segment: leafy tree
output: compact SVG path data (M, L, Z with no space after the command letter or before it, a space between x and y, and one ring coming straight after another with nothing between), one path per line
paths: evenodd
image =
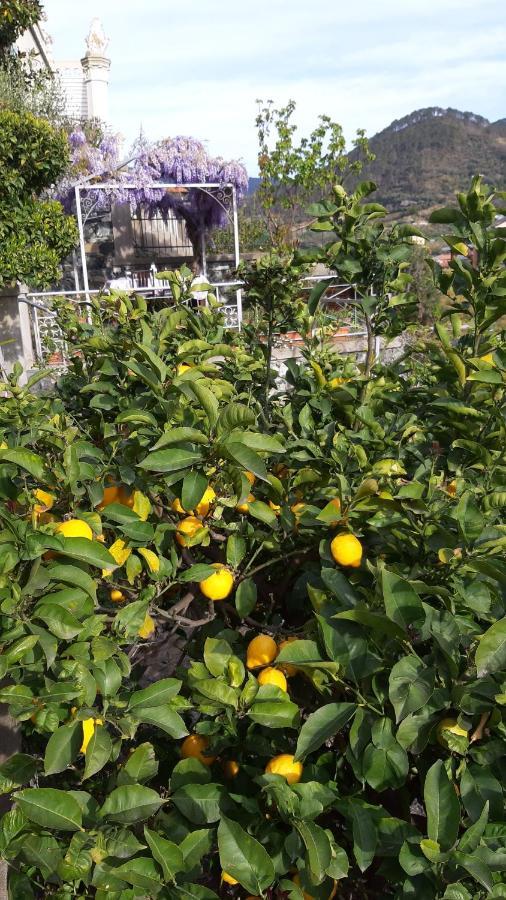
M370 158L367 142L363 131L358 132L354 144L358 152L358 158L351 162L346 151L346 144L341 126L325 115L320 116L319 124L308 137L303 137L298 144L296 138L297 127L292 120L297 106L292 100L284 107L277 109L270 100L263 106L260 100L256 123L259 147L258 158L260 182L255 198L263 211L271 240L278 252L297 245L300 233L307 227L307 221L301 221L304 208L315 195L325 195L335 183L341 183L346 175L361 172L361 157Z
M61 261L73 248L78 240L75 222L66 216L60 204L55 201L38 199L43 191L51 186L68 165L68 153L65 133L56 130L47 122L28 113L3 110L0 114L0 287L22 281L34 287L47 287L59 279Z
M34 25L41 19L43 12L42 4L37 0L2 0L2 6L0 12L0 62L11 51L11 47L16 41L29 27Z
M270 423L264 420L265 361L255 333L228 331L213 304L197 313L185 306L191 285L188 272L173 273L174 305L153 311L144 299L121 294L93 300L89 322L70 304L62 313L71 360L55 391L41 395L11 379L1 385L0 414L0 697L23 730L23 749L0 768L0 790L13 793L14 807L0 822L0 854L7 860L12 897L189 900L252 896L280 900L417 897L428 900L495 900L505 894L506 631L505 472L506 337L497 317L504 305L506 238L494 224L503 200L476 181L454 209L441 212L455 256L449 269L434 272L447 301L452 334L439 322L429 338L395 361L370 365L340 358L322 341L308 343L304 359L288 364L288 388L271 396ZM365 197L339 195L334 204L348 213L325 209L348 265L358 265L362 295L379 297L370 321L387 334L397 328L387 292L378 290L378 273L404 264L404 240L375 232ZM462 249L472 234L481 251L473 267Z

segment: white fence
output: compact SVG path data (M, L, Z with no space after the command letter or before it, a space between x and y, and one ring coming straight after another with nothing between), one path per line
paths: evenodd
M51 304L52 298L67 298L83 309L83 316L90 304L90 297L102 295L104 291L91 290L86 291L62 291L26 293L19 295L19 302L28 306L34 353L37 362L60 368L65 368L68 356L65 340L58 322L58 314ZM353 286L335 283L335 275L305 277L303 290L309 292L316 281L329 280L329 288L322 301L322 309L328 313L329 322L335 322L335 333L349 334L351 338L364 335L363 322L359 310L358 298ZM243 322L242 298L244 283L240 281L213 282L210 286L218 301L224 314L227 327L240 330ZM156 277L156 267L149 270L132 273L127 271L118 287L152 299L171 298L170 282ZM111 289L116 286L112 282Z

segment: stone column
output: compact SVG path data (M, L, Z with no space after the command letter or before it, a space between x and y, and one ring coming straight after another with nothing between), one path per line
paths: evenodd
M111 61L106 55L108 40L105 35L100 20L96 18L92 20L86 43L87 51L81 62L83 70L87 103L87 118L97 118L103 122L108 122L108 97L109 75Z
M26 289L21 286L0 290L0 356L7 372L10 373L15 363L19 362L26 371L33 368L35 357L32 340L29 308L26 303L20 302Z

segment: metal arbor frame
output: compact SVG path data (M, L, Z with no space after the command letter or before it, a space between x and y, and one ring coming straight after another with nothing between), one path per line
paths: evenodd
M184 190L197 189L213 198L222 208L226 212L229 222L233 225L234 245L234 259L236 267L239 265L240 259L237 194L234 184L206 183L198 183L182 184L158 182L153 182L142 186L146 188L169 190ZM121 190L138 190L138 185L120 184L111 182L91 184L87 180L75 185L76 210L79 232L79 240L84 292L89 295L89 283L85 244L84 227L96 207L97 200L91 197L83 197L81 192L117 190L120 185ZM204 268L206 259L205 246L202 246L203 254ZM238 309L241 305L240 291L238 292Z

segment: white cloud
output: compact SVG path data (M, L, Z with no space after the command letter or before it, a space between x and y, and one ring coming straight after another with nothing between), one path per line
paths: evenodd
M284 104L290 97L297 101L297 120L305 132L314 125L317 114L324 111L342 123L349 138L359 126L371 134L414 109L434 105L469 109L493 119L505 116L504 97L506 31L502 0L424 0L423 4L405 0L311 0L213 0L193 0L175 5L164 0L93 0L86 6L65 0L46 0L49 30L55 35L55 57L81 56L90 18L100 14L111 41L111 123L131 140L141 124L150 138L186 132L208 141L211 152L231 157L243 157L252 171L255 165L254 101L260 96Z

